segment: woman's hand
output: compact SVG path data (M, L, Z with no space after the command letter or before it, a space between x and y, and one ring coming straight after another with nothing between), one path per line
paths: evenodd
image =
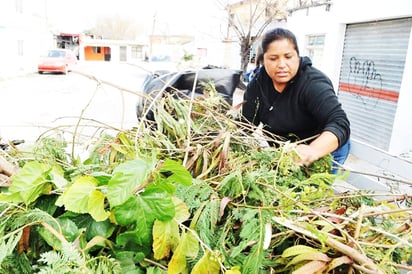
M300 158L297 163L303 165L308 165L317 160L323 157L338 148L338 139L333 133L328 131L325 131L320 135L308 145L306 144L301 144L297 145L296 150Z
M309 165L313 162L321 158L318 151L314 148L309 145L303 144L299 144L296 148L296 152L297 152L299 157L298 162L299 165Z

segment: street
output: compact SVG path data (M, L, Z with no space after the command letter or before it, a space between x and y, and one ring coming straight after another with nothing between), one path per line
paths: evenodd
M137 121L135 110L136 103L141 98L138 94L142 82L147 73L139 67L126 64L114 64L102 62L85 62L77 65L73 72L66 75L56 74L41 74L34 73L5 80L0 82L1 105L0 110L0 136L5 140L23 139L26 143L35 141L40 135L67 129L73 131L74 126L79 123L83 126L88 127L95 133L99 127L112 127L118 129L128 129L133 127Z

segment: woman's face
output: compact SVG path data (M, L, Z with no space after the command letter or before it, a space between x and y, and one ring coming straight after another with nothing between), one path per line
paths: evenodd
M297 52L294 47L294 44L287 39L282 39L280 40L276 40L269 44L267 50L264 54L264 66L268 74L271 78L274 85L277 91L282 92L287 84L296 74L298 70L300 60Z

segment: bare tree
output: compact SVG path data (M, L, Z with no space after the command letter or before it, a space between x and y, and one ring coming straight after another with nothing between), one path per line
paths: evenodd
M227 40L232 39L233 34L240 45L241 69L242 71L246 71L250 58L250 50L255 43L270 24L276 21L286 20L287 16L287 0L245 0L243 1L237 1L231 4L226 4L225 7L228 13L228 23ZM225 5L220 1L220 5Z
M123 40L133 40L140 36L145 35L144 23L138 22L135 18L131 18L123 15L116 14L111 16L102 16L97 18L94 28L87 31L96 36L101 37L106 39Z

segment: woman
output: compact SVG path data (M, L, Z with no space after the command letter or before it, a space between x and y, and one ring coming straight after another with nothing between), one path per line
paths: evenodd
M323 73L312 66L311 60L307 57L300 57L295 35L287 29L277 28L266 33L261 41L261 47L263 55L263 67L248 85L244 97L245 102L242 108L243 117L257 126L262 123L265 130L292 141L309 139L309 141L299 144L296 149L300 157L300 164L308 165L314 161L331 153L337 163L343 164L349 153L350 124L346 114L342 108L335 93L330 79Z

